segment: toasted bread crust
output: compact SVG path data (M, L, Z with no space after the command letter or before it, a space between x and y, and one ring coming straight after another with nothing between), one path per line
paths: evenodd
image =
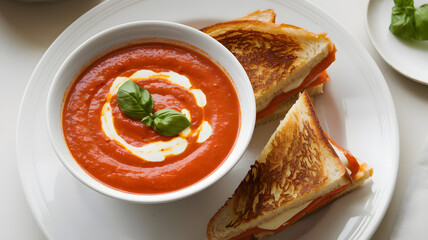
M233 194L213 217L208 224L207 233L208 239L229 239L272 218L280 213L331 191L352 182L351 178L325 136L317 118L308 94L304 92L282 121L257 160Z
M240 17L234 20L256 20L265 22L269 22L274 23L275 21L276 15L273 9L268 9L264 10L257 10L242 17Z

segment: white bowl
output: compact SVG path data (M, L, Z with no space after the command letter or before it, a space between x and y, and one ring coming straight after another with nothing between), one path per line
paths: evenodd
M181 24L162 21L140 21L120 25L106 30L90 38L73 51L59 69L49 91L47 106L47 121L51 142L57 155L67 169L79 180L91 188L110 197L140 203L158 203L171 201L187 197L204 189L217 181L231 170L243 155L248 145L253 133L256 111L253 91L248 78L243 68L234 56L222 45L212 38L196 29ZM230 77L237 93L240 105L241 115L241 122L238 136L234 147L228 157L213 173L196 183L183 189L172 192L160 194L133 194L116 190L96 180L86 173L75 160L68 149L62 130L62 112L64 100L68 90L82 69L97 58L115 49L131 43L138 43L146 41L153 41L154 37L158 41L179 41L191 45L204 55L209 57L213 62L222 67Z

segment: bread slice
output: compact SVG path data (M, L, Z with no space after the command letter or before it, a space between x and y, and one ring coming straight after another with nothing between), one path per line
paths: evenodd
M256 20L266 22L275 23L276 15L273 9L268 9L264 10L258 10L248 14L242 17L240 17L234 20Z
M327 38L325 33L316 34L295 26L284 24L274 24L275 17L271 11L265 10L251 13L243 17L230 21L216 24L206 27L200 30L216 39L232 52L244 67L251 82L255 95L257 112L266 109L273 99L285 93L298 89L297 93L309 86L317 77L322 72L335 60L335 47L329 38Z
M292 211L318 198L344 189L352 184L352 179L347 170L326 137L320 125L308 94L304 91L274 132L257 160L233 194L211 219L207 228L207 239L228 239L244 237L259 237L276 232L274 231L260 229L260 226L275 219L280 215L288 211Z

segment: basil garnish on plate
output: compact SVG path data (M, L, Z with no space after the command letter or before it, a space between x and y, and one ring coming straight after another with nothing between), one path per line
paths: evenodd
M420 40L428 40L428 4L424 4L417 8L414 7L414 0L394 0L395 6L392 8L391 23L389 27L390 32L397 36L409 39Z
M149 92L145 89L139 86L133 80L128 80L119 87L116 98L121 111L127 116L131 118L141 119L142 123L152 128L159 133L166 136L173 136L192 125L185 115L173 109L162 109L152 114L154 104L153 99Z

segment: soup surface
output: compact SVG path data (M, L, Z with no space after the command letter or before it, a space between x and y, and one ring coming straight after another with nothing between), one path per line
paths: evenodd
M63 131L69 150L80 166L94 178L111 187L122 191L142 194L165 193L181 189L196 183L217 169L230 153L236 141L241 121L238 98L232 83L223 70L206 57L188 48L168 43L146 43L126 47L110 53L102 57L83 71L74 82L65 100L63 111ZM132 119L123 114L116 100L117 88L127 80L132 80L151 94L154 100L153 113L164 108L170 108L185 114L192 125L175 136L163 136L139 121L142 119Z

